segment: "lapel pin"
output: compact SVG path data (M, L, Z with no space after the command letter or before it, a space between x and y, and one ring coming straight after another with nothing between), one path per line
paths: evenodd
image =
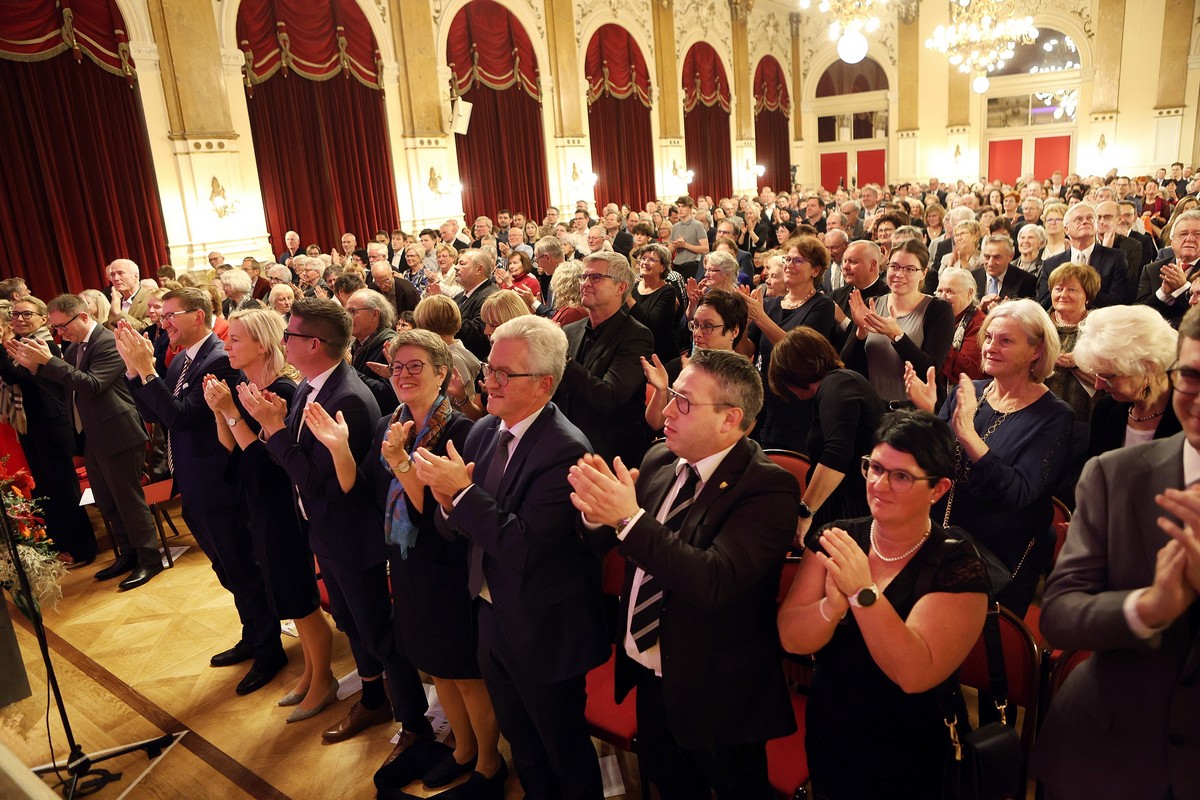
M725 489L728 487L728 483L724 481L722 481L719 485L720 490L721 489Z

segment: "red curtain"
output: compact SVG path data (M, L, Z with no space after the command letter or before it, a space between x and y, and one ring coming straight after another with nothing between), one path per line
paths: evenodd
M589 43L584 64L588 82L589 121L593 166L598 177L595 189L595 199L599 208L610 202L640 208L656 197L650 112L648 68L639 48L628 32L617 24L601 26Z
M536 57L527 32L509 11L492 0L474 0L460 10L451 25L447 46L447 60L462 98L473 104L467 135L456 135L457 157L462 182L464 211L468 220L482 215L493 216L501 208L523 211L532 218L539 218L550 202Z
M730 134L730 86L720 59L709 44L701 42L692 46L685 57L683 67L685 153L688 167L695 174L687 192L693 196L709 195L716 199L733 196L732 157Z
M33 292L43 298L105 285L103 267L116 257L132 258L149 274L168 259L166 237L139 94L131 84L136 78L122 30L125 25L111 0L22 0L8 4L0 20L0 105L8 115L0 131L0 152L5 153L0 176L0 239L16 254L0 274L24 274Z
M238 10L238 39L247 59L244 70L250 120L268 229L278 251L285 231L298 230L305 244L315 242L328 251L344 232L353 232L361 243L371 240L376 230L390 230L398 225L398 208L383 95L379 87L379 54L370 26L355 0L243 0Z
M768 186L778 189L791 186L790 160L791 156L789 127L790 101L782 67L774 57L769 55L761 59L754 75L756 162L766 168L764 172L758 179L758 189Z

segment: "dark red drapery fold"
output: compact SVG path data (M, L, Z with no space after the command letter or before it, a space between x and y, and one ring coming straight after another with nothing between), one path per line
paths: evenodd
M169 258L164 224L139 95L126 80L97 68L89 59L78 64L70 55L63 54L34 64L0 59L0 105L6 112L5 124L0 127L0 150L4 155L0 178L0 237L19 257L10 260L0 273L27 276L32 291L41 297L105 286L104 265L119 257L131 258L149 275Z
M450 26L446 58L463 99L473 104L467 135L456 135L457 158L463 186L462 199L467 219L494 215L501 208L524 212L531 218L540 218L549 202L549 193L536 58L527 32L509 11L492 0L474 0L460 10Z
M755 116L756 159L765 169L763 175L758 177L757 184L760 191L765 185L777 190L791 188L791 156L790 127L788 117L781 111L764 110Z
M299 231L304 244L317 243L327 252L349 230L362 242L370 240L376 230L392 230L398 223L397 200L391 162L382 93L351 80L312 81L295 76L280 76L258 86L248 104L268 229L274 236L274 242L281 247L284 231ZM304 119L329 121L334 124L308 124Z
M618 25L610 24L600 27L589 43L584 63L588 82L589 122L593 167L598 177L595 187L595 198L599 207L611 202L639 208L656 197L650 113L648 69L639 47L628 32Z
M248 61L244 68L250 120L268 229L277 251L287 230L297 230L306 244L315 242L327 251L348 230L365 243L377 230L397 227L399 215L383 97L378 80L378 50L369 24L355 0L243 0L238 10L238 39Z
M790 116L791 106L783 68L773 56L767 55L761 59L754 75L753 85L756 115L764 110L771 111L782 111L785 116Z
M704 42L699 42L691 47L685 57L682 72L682 85L684 93L684 109L686 114L698 105L709 106L719 105L727 114L731 107L730 85L718 54L711 46Z
M4 11L0 16L0 60L40 61L70 50L77 62L85 55L104 70L125 77L131 84L134 79L134 67L121 14L115 0L8 0L3 5Z
M693 180L687 191L694 197L705 195L718 199L733 196L732 162L730 132L730 114L717 105L711 106L699 104L684 114L685 150L688 168L694 172Z

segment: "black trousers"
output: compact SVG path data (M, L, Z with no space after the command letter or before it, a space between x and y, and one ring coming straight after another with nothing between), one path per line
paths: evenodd
M710 800L713 791L719 800L769 800L774 797L768 778L765 742L735 745L699 750L681 748L670 731L663 693L662 680L649 669L638 668L636 705L639 748L639 762L649 780L657 786L662 800Z
M77 561L95 557L98 549L94 530L86 512L79 504L81 494L78 477L73 464L75 449L74 433L67 422L56 425L48 424L19 437L29 465L30 473L36 484L32 497L42 500L47 531L60 552L67 552Z
M115 454L101 455L85 443L84 456L89 480L96 505L109 525L116 544L122 554L135 553L141 566L150 566L160 562L161 557L157 540L157 530L140 484L144 463L144 446L140 444Z
M492 700L500 730L510 743L513 761L528 800L602 800L603 791L596 751L592 744L585 717L586 691L584 674L559 682L547 683L525 671L509 652L490 604L481 599L476 601L479 630L479 661L484 680Z

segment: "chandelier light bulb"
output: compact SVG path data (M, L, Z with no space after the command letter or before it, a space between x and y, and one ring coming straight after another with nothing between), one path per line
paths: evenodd
M980 94L986 94L990 86L990 82L986 75L980 74L972 81L972 88L975 93Z
M868 41L859 31L849 30L838 40L837 51L840 59L847 64L857 64L865 58L868 50Z

